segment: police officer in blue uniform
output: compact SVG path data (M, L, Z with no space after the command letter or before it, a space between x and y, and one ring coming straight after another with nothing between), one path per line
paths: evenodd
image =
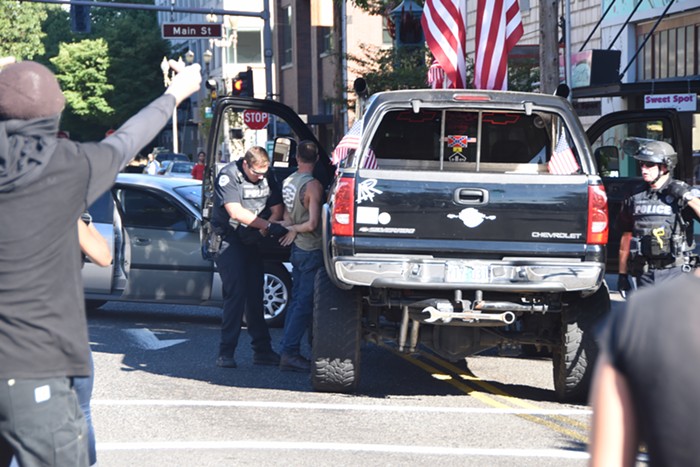
M215 260L222 280L224 305L219 355L216 362L218 367L233 368L237 366L234 356L240 334L244 312L254 352L253 363L261 365L279 365L280 356L272 350L270 335L264 317L263 300L264 272L259 243L265 235L272 234L283 235L287 229L272 221L282 219L283 209L281 190L270 169L268 154L264 148L256 146L250 148L242 159L230 163L221 169L215 185L212 224L214 228L222 237L221 247Z
M643 182L623 204L618 221L622 236L620 244L618 290L624 295L635 287L647 286L690 271L695 261L692 252L694 248L693 219L700 219L700 201L686 183L672 179L673 168L677 165L677 155L672 146L665 142L639 138L628 138L623 144L623 151L631 155L639 162Z

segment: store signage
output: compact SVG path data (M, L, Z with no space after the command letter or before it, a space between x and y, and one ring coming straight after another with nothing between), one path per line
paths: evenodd
M695 112L697 109L697 94L653 94L653 95L644 95L644 109L665 109L669 108L678 110L679 111L686 111Z

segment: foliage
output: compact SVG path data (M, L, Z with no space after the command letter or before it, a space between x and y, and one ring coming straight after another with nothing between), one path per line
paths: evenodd
M152 11L124 10L93 8L93 34L103 37L108 45L110 59L109 80L115 89L108 97L115 111L107 121L111 127L118 127L164 91L163 77L160 64L164 56L170 56L171 50L168 42L162 38L157 20L157 13Z
M164 88L160 64L164 56L170 56L171 50L168 42L161 37L156 12L94 7L90 10L92 29L90 34L75 34L70 29L69 13L60 6L47 6L42 29L44 53L34 59L54 69L52 59L59 57L59 48L85 40L100 40L103 45L100 50L106 60L105 81L101 77L94 85L95 90L91 91L84 87L71 90L76 93L86 91L87 95L81 98L74 94L70 97L68 106L62 120L62 128L70 132L72 138L80 140L102 138L107 129L116 128L163 92ZM64 67L62 83L80 83L87 77L84 70ZM96 100L94 92L98 88L103 91ZM145 0L137 0L130 3L150 3ZM67 76L74 72L82 76ZM75 108L70 102L71 98L75 100ZM89 54L85 49L80 54ZM21 27L23 37L25 28Z
M58 55L50 60L57 70L57 77L66 98L67 106L73 114L81 118L110 115L114 111L104 98L107 93L115 88L107 82L107 72L109 65L108 51L106 42L101 39L91 40L87 39L79 42L60 44Z
M400 4L402 0L352 0L352 3L357 7L372 15L388 15L389 12ZM417 0L419 4L422 1Z
M539 81L539 67L537 63L533 62L528 63L524 62L509 63L508 76L508 89L514 91L532 92L535 91L536 85Z
M0 4L0 56L15 56L17 60L24 59L31 59L44 53L44 47L42 40L45 35L42 31L42 23L47 17L46 9L44 5L36 3L26 3L9 0L2 0Z
M47 14L47 18L43 23L42 29L44 33L43 44L45 49L44 54L33 59L51 68L53 67L49 59L55 57L59 54L59 48L62 43L70 43L79 40L70 30L70 23L69 12L58 5L48 5L46 10Z
M365 78L371 92L375 92L387 90L426 88L427 65L425 59L427 52L427 48L421 48L383 49L376 46L360 43L361 55L347 54L348 65L351 71Z

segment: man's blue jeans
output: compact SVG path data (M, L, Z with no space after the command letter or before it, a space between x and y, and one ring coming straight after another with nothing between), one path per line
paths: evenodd
M293 244L290 259L293 267L292 274L292 298L285 318L284 333L282 344L282 354L293 355L299 354L301 340L304 334L310 326L313 314L313 302L315 277L318 270L323 267L323 258L321 249L306 251Z

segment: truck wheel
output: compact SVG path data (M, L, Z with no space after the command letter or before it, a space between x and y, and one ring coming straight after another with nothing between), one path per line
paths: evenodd
M562 311L561 334L561 341L558 347L553 350L553 371L555 392L558 400L564 402L585 402L587 397L598 352L598 345L595 339L596 324L610 312L610 301L608 288L604 283L597 292L592 295L572 303Z
M311 382L314 390L329 392L351 392L357 388L359 381L360 349L361 339L361 296L354 290L343 290L336 287L329 278L324 268L316 274L313 317L312 367Z

